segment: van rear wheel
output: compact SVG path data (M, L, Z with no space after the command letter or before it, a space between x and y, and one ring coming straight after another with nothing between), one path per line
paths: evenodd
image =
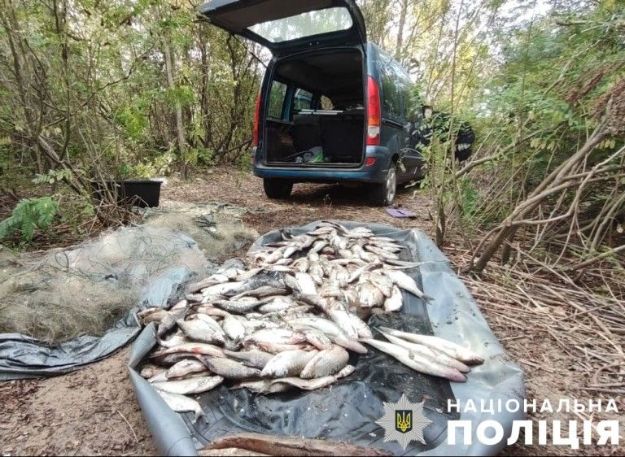
M395 163L392 163L387 172L384 183L378 184L374 184L371 195L373 203L379 206L387 206L392 204L395 198L397 187L397 168Z
M264 178L264 189L266 194L268 198L273 199L284 199L288 198L291 194L293 186L293 182L287 180L274 178Z

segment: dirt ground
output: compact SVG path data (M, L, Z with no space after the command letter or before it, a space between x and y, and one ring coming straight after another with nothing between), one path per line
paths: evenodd
M2 411L0 418L0 455L21 455L76 454L155 455L156 450L131 388L126 369L127 348L106 360L69 375L50 379L17 381L0 384L0 403ZM393 219L381 208L372 207L362 200L363 188L348 189L336 186L296 185L293 197L285 202L268 201L264 196L261 181L244 172L228 168L222 168L184 183L174 179L168 181L163 190L163 198L196 203L215 201L231 203L249 209L243 220L251 227L262 233L287 225L297 225L320 219L346 219L367 222L382 222L405 228L420 228L432 234L429 200L424 192L400 191L398 203L418 214L416 219ZM575 360L559 350L548 335L535 331L529 322L525 334L510 329L505 320L515 316L492 316L485 310L485 317L512 357L525 369L528 398L537 398L539 403L547 397L556 403L561 398L588 400L588 393L576 389ZM569 447L530 447L516 445L505 450L508 455L555 455L572 454ZM623 448L588 448L579 450L576 454L623 454ZM452 260L458 256L452 243L449 247ZM620 410L625 406L621 401Z

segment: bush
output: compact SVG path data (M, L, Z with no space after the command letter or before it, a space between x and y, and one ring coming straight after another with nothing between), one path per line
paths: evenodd
M40 197L42 198L25 199L21 200L13 210L11 216L0 223L0 242L19 234L22 242L30 242L34 235L36 229L42 230L46 230L53 221L58 211L58 204L52 197Z

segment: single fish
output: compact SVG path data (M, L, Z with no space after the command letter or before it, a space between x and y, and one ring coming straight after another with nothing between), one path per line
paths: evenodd
M309 328L302 327L301 333L305 336L307 342L316 348L320 350L332 349L332 341L323 333L317 329Z
M172 313L167 313L160 322L157 331L157 338L162 338L170 331L176 327L176 322L179 317L182 317L176 314Z
M164 382L168 381L167 375L166 371L163 371L156 374L148 379L147 381L152 384L153 383Z
M443 352L449 356L468 365L481 365L485 359L473 351L467 348L438 337L405 332L380 326L380 330L388 333L393 336L415 343L424 345L438 351Z
M205 377L201 377L179 380L155 383L151 384L158 390L174 394L186 395L197 394L209 391L213 389L217 386L222 383L224 379L220 376L207 376Z
M183 378L190 375L200 373L204 373L208 372L207 368L199 360L193 359L186 359L179 362L175 364L167 370L166 374L168 379Z
M285 384L277 384L273 383L273 380L267 379L262 380L244 381L237 384L232 387L232 389L240 389L245 388L253 392L263 394L268 394L284 392L292 389L292 386Z
M336 374L348 364L349 358L349 353L343 348L339 346L335 346L331 349L325 350L319 352L310 359L301 372L299 376L304 379L320 378L326 376L330 376Z
M286 295L289 291L284 287L262 286L255 289L244 292L232 297L233 301L241 298L250 296L254 297L261 298L274 295Z
M151 354L150 358L157 358L161 356L176 354L184 354L205 355L215 357L223 357L224 355L223 350L216 346L202 343L185 343L174 347L160 350Z
M141 377L142 377L146 379L154 377L163 372L168 371L165 369L151 364L147 364L142 367L142 368L140 372Z
M356 288L356 292L358 297L358 302L361 307L371 308L383 305L385 299L382 291L370 282L366 281L358 284Z
M257 344L264 343L287 344L299 344L305 342L306 338L301 333L297 333L285 328L276 328L274 329L262 329L257 331L245 338L244 343L253 343Z
M187 320L189 321L178 320L177 324L189 339L203 343L223 345L225 341L224 335L222 331L217 332L212 327L202 320L197 319L195 320Z
M465 382L466 378L461 372L454 368L444 366L427 359L418 356L407 349L394 344L373 339L361 340L382 352L389 355L408 367L420 373L441 377L456 382Z
M184 343L189 342L184 334L175 334L167 339L157 339L159 345L163 347L169 348L177 346Z
M198 314L193 316L196 319L200 320L206 324L214 331L220 333L224 333L222 329L220 324L214 318L207 314ZM230 315L227 313L223 313L225 314L221 317L227 317Z
M261 306L257 309L262 313L268 313L282 311L295 306L298 304L290 297L288 296L279 296L272 299L272 301Z
M317 295L317 289L314 280L310 274L300 272L296 272L295 277L297 284L297 289L301 294L308 295Z
M161 308L148 308L137 313L137 316L142 324L145 326L152 322L159 323L167 316L169 315L169 312Z
M202 289L202 293L205 297L208 296L212 296L225 295L242 287L246 282L236 281L238 282L230 282L222 284L213 285L206 288Z
M361 319L356 315L352 313L348 313L349 320L352 326L356 331L359 338L373 338L373 334L370 329L368 325Z
M245 351L234 351L224 350L224 354L230 358L235 359L252 368L256 368L262 370L266 366L267 362L273 358L274 354L269 353L262 351L257 350Z
M389 313L398 311L402 308L403 304L403 296L401 291L395 284L392 289L391 295L384 301L384 310Z
M210 371L227 379L244 379L258 377L260 376L260 370L246 366L236 361L220 357L201 357L201 361L205 364Z
M253 301L245 300L240 300L233 299L229 300L219 300L214 302L214 305L230 313L241 314L245 314L252 310L261 305L259 301L255 299Z
M202 408L198 402L190 398L183 395L168 393L157 389L158 394L173 411L181 413L182 412L192 412L195 414L194 421L198 421L199 417L204 415Z
M317 351L313 351L309 352L300 350L282 352L276 355L270 360L266 364L261 373L261 377L276 377L299 376L302 370L307 364L317 353Z
M355 367L348 365L335 375L322 377L323 378L309 379L304 379L293 377L278 379L272 381L273 384L287 384L299 388L299 389L308 391L315 390L329 386L339 379L350 375L355 371Z
M307 350L311 347L306 344L285 344L269 342L261 342L254 345L261 350L275 355L286 351Z
M333 302L329 308L326 312L332 320L343 332L348 338L353 339L358 339L358 331L353 327L352 320L349 315L350 313L346 310L344 306L338 302Z
M222 327L224 332L229 339L235 342L239 342L244 338L246 334L246 330L244 326L241 321L237 317L233 316L228 316L223 319Z
M428 301L432 299L423 293L418 287L414 279L405 273L401 271L397 270L387 270L386 274L398 287L407 291L418 297Z

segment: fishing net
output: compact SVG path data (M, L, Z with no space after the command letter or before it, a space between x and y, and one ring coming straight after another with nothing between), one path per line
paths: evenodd
M96 239L67 250L56 250L43 255L31 254L14 259L0 271L0 332L20 333L49 342L63 341L85 334L100 336L138 302L143 288L151 277L157 276L173 266L184 267L197 274L206 273L209 264L192 238L168 228L146 226L121 229L106 233Z
M16 256L3 249L0 256L0 333L19 333L50 343L66 341L81 335L101 336L139 301L150 279L157 277L172 268L183 268L196 275L205 275L212 264L208 259L215 260L234 254L252 242L257 236L256 232L248 229L241 223L240 218L244 210L227 204L197 205L165 201L162 207L146 210L143 224L135 227L127 227L107 232L95 239L69 249L58 249L43 253L33 253Z

